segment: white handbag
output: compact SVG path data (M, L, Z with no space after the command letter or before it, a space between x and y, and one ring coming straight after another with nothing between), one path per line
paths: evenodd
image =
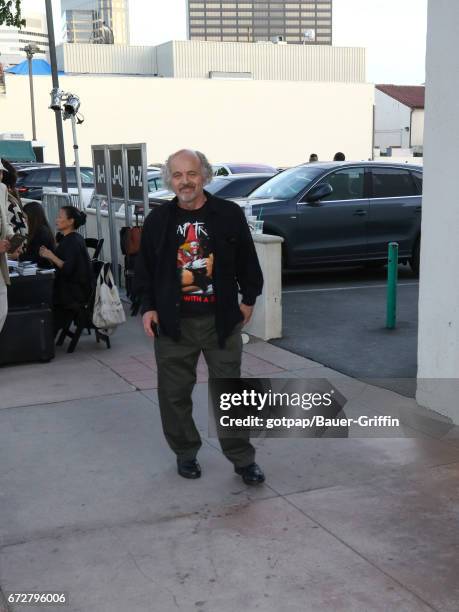
M97 279L95 299L93 313L93 323L96 328L104 330L104 333L111 334L117 326L125 322L126 318L116 285L115 285L112 273L110 268L110 264L104 264L99 274Z

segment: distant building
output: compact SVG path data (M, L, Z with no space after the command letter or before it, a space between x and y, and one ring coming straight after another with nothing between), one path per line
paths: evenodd
M74 44L120 44L125 45L129 44L129 19L128 0L61 0L63 23L63 41Z
M15 28L4 26L0 26L0 62L5 67L15 65L25 60L26 56L23 50L24 46L30 43L34 43L38 45L43 58L48 55L49 45L47 30L46 18L44 14L34 13L28 13L25 15L26 25L20 30Z
M87 45L64 44L57 47L58 68L67 73L106 74L139 74L170 78L270 81L365 83L365 48L357 48L325 46L289 45L246 43L227 43L204 41L170 41L159 46Z
M410 149L415 153L422 153L424 133L424 116L425 86L407 86L384 84L380 84L376 86L375 99L375 145L383 152L390 148Z
M252 42L277 40L284 43L332 45L332 0L296 0L296 2L273 0L258 1L232 0L188 0L188 34L190 40L205 40L227 42Z

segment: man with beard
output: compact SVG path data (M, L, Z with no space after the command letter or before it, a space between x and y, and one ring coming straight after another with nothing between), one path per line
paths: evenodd
M220 378L240 378L242 349L241 328L250 320L257 296L262 293L263 279L254 244L243 211L237 204L213 196L203 189L213 178L212 168L204 155L197 151L181 150L169 157L163 170L165 183L177 195L172 201L152 211L145 221L136 272L136 284L142 296L143 325L146 335L153 338L158 370L158 392L163 429L167 441L177 458L178 473L185 478L200 478L201 470L196 458L202 442L192 416L192 393L196 380L196 368L201 351L207 363L210 380ZM248 434L241 432L237 438L219 437L222 450L246 484L257 485L265 480L263 472L255 462L255 449L250 443ZM239 291L243 295L240 305L238 298Z

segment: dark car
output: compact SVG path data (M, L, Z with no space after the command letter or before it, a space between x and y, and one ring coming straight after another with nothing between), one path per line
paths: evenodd
M326 264L370 262L374 265L382 265L387 262L388 243L395 240L399 245L399 257L401 262L409 262L417 274L419 267L422 190L422 167L413 165L371 162L315 163L288 169L272 178L250 194L249 198L237 200L240 205L251 204L252 214L264 220L263 232L283 237L283 264L285 268L314 266Z
M275 175L272 171L271 173L245 174L238 174L214 177L213 180L204 188L210 193L226 199L232 199L246 197L253 191ZM157 204L161 204L172 199L176 195L172 192L167 190L163 190L157 193L149 194L150 206Z
M36 165L38 166L24 167L18 170L17 188L21 197L36 200L42 200L43 188L50 188L52 189L61 188L60 167L53 165ZM81 167L82 188L85 189L94 187L93 169L90 167ZM75 166L70 166L66 168L68 187L74 189L77 187Z

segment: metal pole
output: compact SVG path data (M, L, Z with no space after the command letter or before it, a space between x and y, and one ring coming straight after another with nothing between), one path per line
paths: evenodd
M127 150L123 145L122 155L123 167L123 174L125 186L124 192L125 214L125 223L127 227L131 227L131 209L129 199L129 180L128 173Z
M118 248L118 241L116 223L116 218L115 207L116 203L112 199L112 184L111 167L109 149L105 148L105 160L106 158L105 166L108 170L107 185L108 215L110 243L110 254L112 271L115 282L115 284L119 285L119 271Z
M33 75L33 67L32 62L33 58L33 54L27 53L28 66L29 72L29 78L30 94L31 106L32 128L32 140L35 141L37 140L36 131L35 112L34 103Z
M398 269L398 251L399 245L395 241L388 244L388 275L387 298L387 306L386 325L387 329L394 329L396 326L397 304L397 291Z
M53 87L59 88L56 53L54 29L52 9L52 0L45 0L47 22L47 26L49 42L49 49ZM66 171L66 166L64 144L62 119L61 110L55 110L56 127L60 169L62 190L66 194L68 191L68 187Z
M80 209L84 211L83 195L82 190L81 173L79 157L79 150L77 140L76 119L75 115L72 115L71 118L73 138L73 145L75 161L76 172L76 176L78 192Z

